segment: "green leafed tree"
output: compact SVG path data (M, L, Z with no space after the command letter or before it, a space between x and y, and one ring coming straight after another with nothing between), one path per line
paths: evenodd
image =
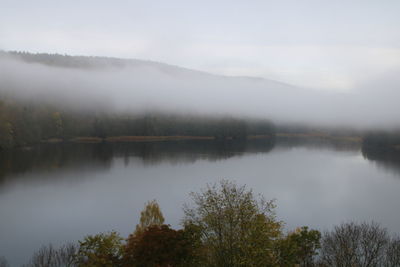
M305 225L304 227L298 228L294 231L289 233L283 238L279 240L277 248L277 252L279 256L279 266L295 266L308 267L315 266L315 257L318 253L320 246L321 233L317 230L310 230Z
M251 190L247 190L245 186L237 186L236 184L223 180L219 185L215 184L208 187L200 193L191 193L194 204L193 206L188 206L184 207L185 217L182 224L195 226L200 230L202 243L207 249L207 266L229 267L242 266L277 266L278 260L275 250L275 245L281 236L282 223L276 220L274 210L275 206L273 201L266 201L261 197L257 199Z
M103 233L95 235L90 235L85 237L83 241L79 241L79 249L76 256L77 265L84 267L94 267L101 266L106 267L121 266L121 261L123 256L124 248L123 240L118 233L113 231L109 233Z

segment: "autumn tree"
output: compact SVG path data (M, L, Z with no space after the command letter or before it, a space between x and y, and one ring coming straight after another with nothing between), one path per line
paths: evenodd
M187 234L184 230L176 230L172 229L167 225L152 225L135 235L131 235L128 239L125 250L124 262L124 266L153 267L187 266L193 266L196 259L196 250L195 243L192 239L192 236Z
M148 227L156 225L161 226L164 222L164 218L160 208L156 200L153 200L148 202L145 206L145 207L141 213L140 220L139 224L136 227L135 233L133 234L138 234L142 232Z
M275 252L275 244L281 236L281 230L282 226L280 222L276 220L274 210L275 206L272 201L265 201L261 196L258 200L251 190L247 190L245 186L237 186L236 184L223 180L220 184L208 185L207 188L200 193L191 193L194 204L192 207L187 205L184 209L185 217L183 221L183 225L196 225L200 231L201 235L200 237L207 250L208 266L228 267L243 266L276 266L278 261Z
M109 233L103 233L95 235L90 235L85 237L83 241L79 241L79 249L77 253L76 260L78 266L87 267L95 267L100 266L107 267L120 266L123 255L124 249L123 240L118 233L113 231Z

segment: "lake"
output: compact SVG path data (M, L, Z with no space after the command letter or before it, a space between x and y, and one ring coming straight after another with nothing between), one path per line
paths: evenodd
M213 183L225 179L235 181L240 185L245 184L268 199L276 199L278 219L285 221L288 230L305 225L322 230L329 230L334 225L347 221L377 221L392 232L400 232L400 155L361 149L360 144L317 139L295 138L279 138L275 140L255 140L244 142L186 141L142 143L90 144L50 144L0 153L0 256L5 256L13 267L27 263L33 252L42 245L50 243L55 245L82 239L85 235L114 230L118 231L125 237L134 230L141 211L148 200L157 199L168 224L178 228L183 215L182 206L189 201L189 193L205 187L207 183Z

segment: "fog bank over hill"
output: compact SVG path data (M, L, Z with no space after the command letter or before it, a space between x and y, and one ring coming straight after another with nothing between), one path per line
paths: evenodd
M396 73L388 73L379 80L372 81L348 92L331 92L305 89L270 80L254 78L220 76L155 62L94 57L76 57L41 54L2 53L0 54L0 89L2 95L15 96L29 101L52 102L65 108L70 107L83 110L98 109L121 112L138 112L153 111L202 114L207 115L224 115L244 117L267 118L280 123L302 123L326 126L346 126L366 128L375 127L399 127L400 106L397 101L400 97L400 76Z

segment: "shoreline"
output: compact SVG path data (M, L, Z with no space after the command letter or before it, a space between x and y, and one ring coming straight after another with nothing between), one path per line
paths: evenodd
M42 141L42 143L100 143L104 142L109 143L134 142L149 142L172 141L199 140L218 140L213 136L111 136L106 138L96 137L77 137L65 140L58 138L54 138ZM356 143L362 143L362 137L356 136L333 136L328 134L318 133L278 133L274 136L268 135L255 135L247 136L247 140L268 139L276 137L279 138L317 138L330 140L335 141L342 141ZM225 140L233 140L230 136Z

